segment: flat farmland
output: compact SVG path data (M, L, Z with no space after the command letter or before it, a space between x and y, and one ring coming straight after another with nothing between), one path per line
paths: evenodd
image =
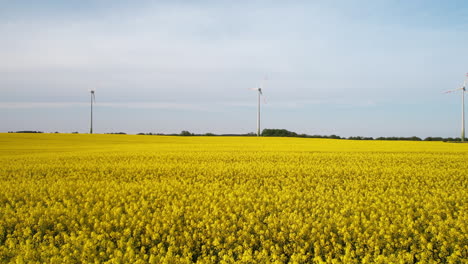
M0 262L21 263L329 263L466 263L468 259L468 144L433 142L386 141L361 141L322 139L234 137L183 137L127 135L34 134L0 134Z

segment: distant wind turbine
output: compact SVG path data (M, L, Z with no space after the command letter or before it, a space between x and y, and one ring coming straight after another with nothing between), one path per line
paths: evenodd
M262 89L264 88L265 81L267 80L266 76L261 83L259 87L255 88L250 88L250 90L253 90L258 91L258 104L257 121L257 136L260 136L260 121L261 117L260 112L261 98L263 95Z
M446 91L445 93L451 93L456 92L461 90L462 102L462 117L461 134L461 141L464 142L465 138L465 123L464 112L465 114L464 107L464 100L466 89L466 85L468 77L468 73L467 72L465 80L462 87L458 88L458 89Z
M91 102L90 100L91 106L91 110L90 127L90 134L93 134L93 103L95 103L95 90L90 90L91 98Z

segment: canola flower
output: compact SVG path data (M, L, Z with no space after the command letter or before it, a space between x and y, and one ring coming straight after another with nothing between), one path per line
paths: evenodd
M312 263L467 263L468 256L468 145L437 142L350 141L323 139L228 137L185 137L108 135L0 134L0 262L7 263Z

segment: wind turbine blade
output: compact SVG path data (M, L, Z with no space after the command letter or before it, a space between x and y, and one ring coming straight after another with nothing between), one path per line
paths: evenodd
M455 92L461 90L463 90L463 87L460 88L452 90L449 90L442 93L450 93Z
M248 90L253 90L257 91L259 89L257 88L248 88Z
M91 89L90 93L91 91L91 97L92 101L96 102L95 101L95 90L93 89Z
M265 76L262 80L260 86L260 88L264 88L265 84L268 79L268 78L265 74Z

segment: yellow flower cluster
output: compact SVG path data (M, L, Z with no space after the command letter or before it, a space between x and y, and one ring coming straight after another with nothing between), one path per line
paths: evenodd
M229 137L184 137L109 135L0 134L0 262L38 263L295 263L465 263L468 259L468 145L437 142L407 142L355 141L320 139Z

